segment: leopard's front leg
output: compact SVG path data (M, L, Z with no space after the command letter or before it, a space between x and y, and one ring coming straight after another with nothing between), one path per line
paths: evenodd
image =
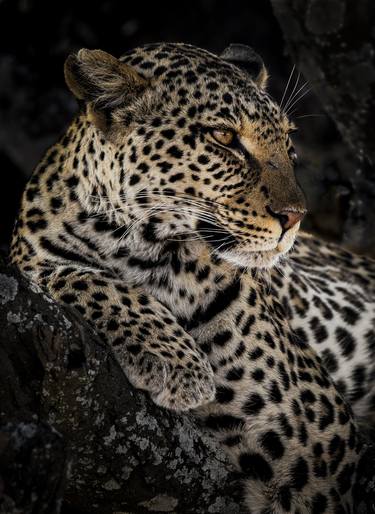
M101 338L110 344L127 377L134 387L148 391L157 405L180 411L188 410L209 402L215 398L215 389L212 369L206 357L197 347L193 339L176 321L175 317L158 301L138 288L128 288L119 280L100 270L90 270L69 266L60 266L49 275L44 271L40 281L54 298L78 311L90 323Z

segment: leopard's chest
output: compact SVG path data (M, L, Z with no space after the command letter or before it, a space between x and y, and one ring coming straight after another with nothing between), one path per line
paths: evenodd
M265 389L275 393L276 401L281 401L282 381L282 372L287 366L285 354L287 330L287 323L277 317L272 299L256 294L252 284L245 277L229 276L221 287L215 289L191 309L180 299L169 296L154 290L153 294L169 308L178 320L191 335L199 348L206 354L215 373L215 381L217 388L217 402L202 410L203 415L214 412L229 412L233 415L243 415L243 406L248 400L250 395L260 396ZM181 275L174 283L180 285L185 281ZM197 291L201 290L197 284Z

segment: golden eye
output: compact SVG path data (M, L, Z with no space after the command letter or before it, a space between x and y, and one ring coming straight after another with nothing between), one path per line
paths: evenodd
M230 146L233 142L235 136L233 132L229 130L212 130L212 135L215 140L221 144L225 146Z

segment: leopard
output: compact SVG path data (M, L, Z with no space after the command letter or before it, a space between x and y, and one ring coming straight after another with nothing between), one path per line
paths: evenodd
M47 150L25 188L11 243L10 261L58 302L78 313L110 348L132 386L146 392L159 407L189 413L226 451L241 480L243 505L252 514L317 513L347 514L354 512L352 493L363 446L360 430L361 422L372 419L375 404L374 377L375 266L371 259L357 256L299 230L306 211L306 199L296 179L297 155L291 138L296 126L267 91L268 73L261 57L249 46L233 44L218 55L185 43L156 43L137 47L118 58L104 51L83 49L68 56L64 68L66 84L78 101L79 111L59 141Z

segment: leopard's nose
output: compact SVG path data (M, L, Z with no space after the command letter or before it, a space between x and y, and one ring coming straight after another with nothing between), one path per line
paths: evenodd
M285 231L291 228L301 221L307 212L306 209L301 210L289 209L285 209L278 211L273 211L272 208L268 207L269 214L274 217L278 219L281 225L283 230Z

